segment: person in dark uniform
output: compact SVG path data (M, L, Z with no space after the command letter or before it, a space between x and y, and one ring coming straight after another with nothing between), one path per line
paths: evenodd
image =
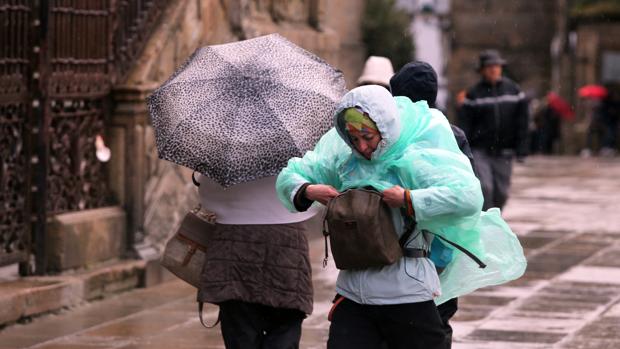
M506 62L496 50L487 50L480 53L478 68L481 78L479 82L469 89L458 113L458 124L465 133L473 152L476 173L480 180L484 197L484 210L494 207L503 208L507 200L511 179L513 160L523 161L527 154L528 146L527 134L528 130L528 101L525 95L516 83L502 75L502 69Z

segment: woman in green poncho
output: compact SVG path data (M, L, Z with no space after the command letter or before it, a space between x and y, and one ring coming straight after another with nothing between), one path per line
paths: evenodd
M405 219L415 219L418 225L405 247L428 251L432 237L425 229L447 236L453 231L469 231L479 220L482 197L479 183L473 174L468 159L459 151L447 121L432 116L425 102L412 103L407 97L396 101L385 88L370 85L354 89L345 95L335 113L335 127L322 138L313 151L306 153L303 158L292 158L280 174L276 185L280 200L292 211L304 211L315 201L325 203L345 189L370 185L382 191L387 204L392 207L392 217L397 231L402 235ZM440 282L433 264L427 257L403 258L393 264L378 268L339 271L336 287L337 294L332 311L328 348L377 348L383 340L388 343L389 348L442 348L445 338L433 299L441 294ZM477 240L476 236L448 236L459 242ZM402 217L401 208L405 208L408 217Z

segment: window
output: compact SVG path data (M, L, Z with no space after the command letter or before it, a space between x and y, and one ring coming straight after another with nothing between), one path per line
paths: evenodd
M601 81L604 83L612 82L616 82L620 83L620 51L604 51L602 57Z

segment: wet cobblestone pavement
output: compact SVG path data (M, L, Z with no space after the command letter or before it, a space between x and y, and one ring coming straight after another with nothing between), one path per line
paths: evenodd
M570 158L530 158L525 165L516 165L511 198L503 214L523 244L528 260L528 269L522 278L508 284L479 290L459 300L459 310L453 322L455 333L453 349L510 349L515 348L620 349L620 211L620 161ZM152 349L167 348L181 349L206 348L223 348L218 328L206 331L198 321L194 290L177 280L148 289L135 290L54 314L35 318L31 323L11 325L0 332L0 349L29 348L55 349L92 348ZM310 243L314 269L315 301L314 313L304 322L301 348L324 348L329 324L326 319L333 296L336 271L332 263L325 269L321 268L323 243L318 234ZM215 321L216 307L207 306L207 322Z

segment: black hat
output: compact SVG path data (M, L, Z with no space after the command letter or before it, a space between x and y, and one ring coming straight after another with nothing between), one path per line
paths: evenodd
M405 96L409 98L414 102L426 100L430 107L434 107L437 95L438 85L437 74L431 65L425 62L415 61L407 64L400 69L390 80L391 93L395 96Z
M502 58L497 50L491 50L487 50L483 51L479 54L479 61L478 65L477 70L479 70L486 66L493 65L505 65L506 61Z

